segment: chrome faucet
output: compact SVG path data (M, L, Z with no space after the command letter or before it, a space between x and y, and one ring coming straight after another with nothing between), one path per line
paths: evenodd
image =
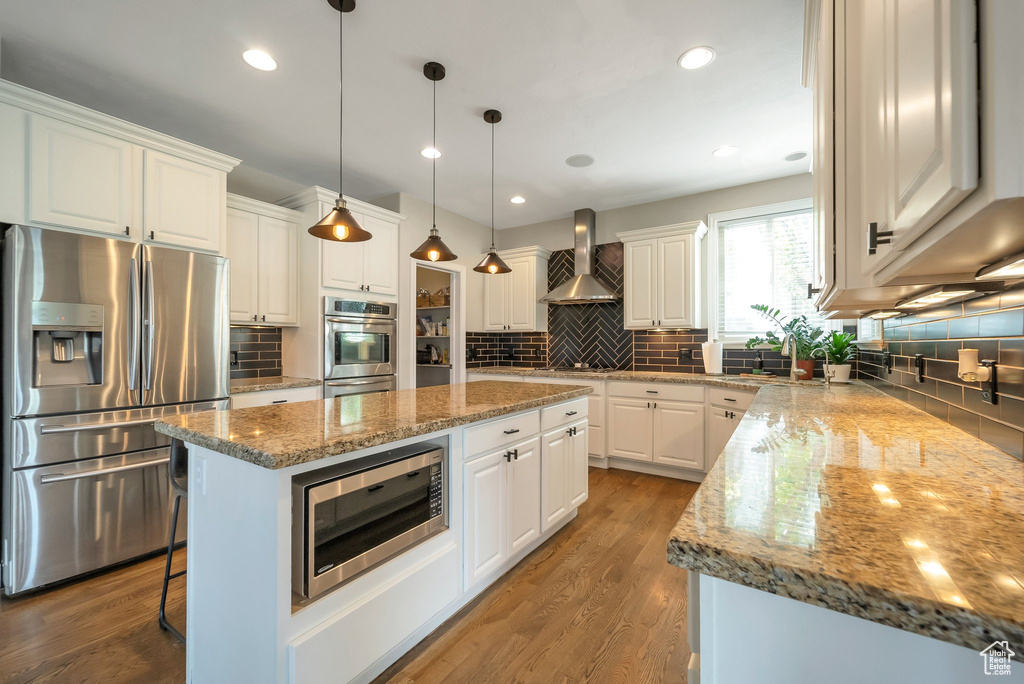
M786 333L783 339L783 343L781 351L783 355L789 354L791 362L790 380L795 381L799 380L800 376L805 375L807 371L797 368L796 362L797 350L797 342L795 336L791 333Z

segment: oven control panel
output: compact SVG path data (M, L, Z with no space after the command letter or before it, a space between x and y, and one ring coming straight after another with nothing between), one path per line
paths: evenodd
M430 517L432 518L443 515L444 510L443 493L443 483L442 466L439 462L430 466L430 485L429 489Z
M377 318L395 318L395 305L387 302L372 302L331 297L325 297L325 315L340 315L359 316Z

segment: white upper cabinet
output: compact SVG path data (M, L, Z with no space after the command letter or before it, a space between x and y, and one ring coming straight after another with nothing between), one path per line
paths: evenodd
M509 274L484 275L484 303L483 321L485 331L547 331L547 304L538 301L547 293L547 274L550 251L540 247L527 247L502 251L498 254L512 270Z
M228 195L227 255L231 262L231 322L241 324L252 323L294 326L299 323L297 223L303 219L301 213L234 195Z
M886 136L885 176L889 184L889 224L894 233L892 240L893 249L902 250L957 204L978 185L978 160L976 7L970 0L917 1L885 0L885 12L880 24L864 26L864 31L880 33L886 37L884 53Z
M156 243L218 253L223 249L222 242L224 233L226 192L226 174L221 171L165 153L145 149L143 183L143 223L144 239Z
M323 288L351 290L384 296L390 298L398 295L398 228L395 222L353 211L353 215L363 228L373 235L372 239L364 242L346 243L323 241Z
M701 241L708 231L702 220L616 234L624 244L625 300L624 327L628 329L679 328L700 327L702 321L700 291Z
M259 290L258 259L258 214L229 207L227 211L227 236L226 255L230 261L230 319L232 323L251 323L257 321L259 308L258 303Z
M30 120L29 164L30 168L29 197L29 219L34 222L124 236L130 231L129 226L132 222L132 143L74 125L40 116L32 116Z
M148 242L221 254L226 242L226 173L238 164L238 160L6 81L0 81L0 148L4 161L4 188L0 193L0 222L95 233L136 242Z

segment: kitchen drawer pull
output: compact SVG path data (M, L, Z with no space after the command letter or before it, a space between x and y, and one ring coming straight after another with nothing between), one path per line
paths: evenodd
M115 421L103 423L89 423L65 425L46 425L40 426L40 435L67 433L92 430L99 430L111 428L132 427L150 425L156 422L156 419L151 419L120 421Z
M565 413L566 416L572 416L577 415L577 411L570 411Z
M286 399L282 399L278 400L274 400L270 403L275 404L281 404L286 403L289 401Z
M724 401L735 402L738 400L734 398L724 397Z
M93 477L101 476L134 470L168 463L171 457L167 456L160 458L147 461L108 468L104 468L67 474L63 473L45 474L40 477L40 484L47 484Z
M646 393L651 394L658 394L659 392L660 391L648 390L647 389Z
M384 484L377 484L368 488L368 492L372 493L384 488Z
M508 435L515 434L520 432L520 429L516 428L512 428L514 429L504 431L504 434Z

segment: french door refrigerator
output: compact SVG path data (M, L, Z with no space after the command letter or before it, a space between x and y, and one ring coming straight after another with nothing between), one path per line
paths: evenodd
M5 594L16 594L152 552L167 544L170 520L169 439L156 433L152 423L164 416L193 411L227 408L229 363L228 261L221 257L36 228L10 226L3 235L3 383L2 580ZM184 538L184 516L179 522L179 539Z

